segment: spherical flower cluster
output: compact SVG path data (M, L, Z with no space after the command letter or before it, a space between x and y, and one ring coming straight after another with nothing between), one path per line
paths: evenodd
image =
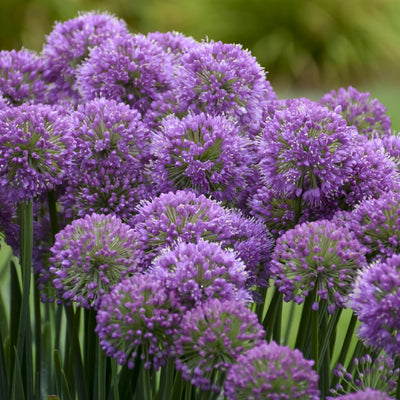
M383 392L394 395L397 387L397 380L399 376L399 368L395 368L394 360L388 356L382 354L373 360L369 354L366 354L359 359L355 358L353 361L354 368L352 374L348 372L344 366L339 363L333 373L340 378L339 382L333 390L332 388L329 392L336 397L326 397L328 400L332 400L338 396L340 394L346 394L346 392L355 392L369 388L380 390ZM343 385L347 388L345 390Z
M400 308L400 256L396 254L383 261L374 263L360 271L359 276L354 285L353 292L351 295L349 305L356 313L361 324L358 333L359 337L364 340L369 345L383 350L392 357L400 356L400 322L399 318Z
M111 213L123 218L130 218L140 200L148 198L152 192L150 184L145 173L145 166L149 159L148 142L149 130L141 120L139 112L122 103L100 98L79 106L72 116L72 132L75 142L75 149L73 155L73 163L68 172L68 180L65 194L61 200L66 210L81 217L94 212L107 214Z
M57 296L68 303L75 302L86 308L92 308L97 309L103 295L109 291L111 287L126 277L142 270L136 259L136 248L132 229L115 216L109 215L92 214L75 220L56 235L54 244L50 250L52 254L49 260L50 266L49 271L53 278L53 284L57 292Z
M393 132L389 135L386 135L382 137L376 138L370 141L375 142L377 147L382 146L385 152L396 165L398 170L400 167L400 138L398 133Z
M294 300L298 304L302 303L306 297L312 293L327 301L329 311L333 312L336 307L345 307L346 298L357 275L358 270L365 265L365 249L348 229L327 220L319 220L319 221L303 223L288 231L277 240L272 256L270 271L275 279L275 284L284 295L286 301ZM314 303L313 308L318 307L318 303Z
M318 374L312 369L314 361L305 359L302 353L298 349L293 350L286 346L281 346L274 342L269 343L263 342L237 358L237 363L232 366L229 371L225 383L225 395L230 400L262 400L266 399L281 400L291 399L314 400L320 400L318 386Z
M174 300L165 288L161 281L151 276L137 274L130 278L122 280L109 293L104 296L97 314L97 325L95 330L99 336L100 345L109 357L113 357L121 365L127 364L128 368L133 369L138 356L144 363L144 368L149 369L153 367L156 370L165 365L172 345L173 334L179 324L180 316L175 307Z
M62 22L57 23L50 34L46 38L46 42L43 47L42 56L45 64L44 75L46 79L55 85L51 92L49 101L52 102L70 98L73 102L78 102L81 97L77 90L76 83L76 77L77 71L82 63L88 56L91 49L99 45L103 45L108 38L127 37L129 33L125 22L107 13L91 12L80 13L78 17Z
M190 114L181 119L174 115L164 118L159 129L154 133L152 143L152 152L155 158L153 177L162 192L172 190L190 188L200 194L208 194L218 200L233 201L237 196L239 191L245 184L245 178L249 173L249 167L252 160L248 139L243 137L237 124L232 120L224 116L213 116L202 113L198 115Z
M93 48L88 58L81 66L77 79L81 92L86 100L91 100L97 97L104 97L125 103L138 110L144 115L153 101L158 100L172 88L173 71L171 57L161 47L144 35L136 34L129 37L121 36L110 39L98 47Z
M302 198L307 204L318 204L333 197L340 188L346 183L351 171L352 156L354 144L354 140L358 135L356 130L347 126L346 121L339 115L321 106L308 102L291 102L288 107L276 110L274 116L266 123L260 139L258 154L260 160L259 165L262 174L266 180L265 184L284 197L293 198Z
M356 208L346 217L347 223L356 236L368 249L368 258L371 260L384 258L400 252L400 194L396 192L383 193L378 199L367 199L358 204Z
M236 301L221 301L217 299L212 299L185 313L179 325L179 330L174 340L176 357L175 364L177 370L182 372L183 379L190 381L192 385L199 387L203 390L211 390L218 393L221 389L218 383L225 375L231 365L236 363L238 356L247 350L252 348L260 342L264 334L262 326L258 323L256 314L252 313L244 304Z
M24 105L0 110L0 187L5 187L11 192L14 201L24 201L38 196L60 183L71 159L73 146L73 142L70 135L68 119L61 114L60 110L44 105Z
M341 88L337 91L333 90L329 93L325 94L319 101L320 104L326 106L340 114L345 118L348 124L356 127L360 134L366 135L371 138L375 136L382 136L390 133L391 123L389 116L386 115L386 107L376 99L371 100L369 92L362 93L350 86L347 89Z
M233 251L225 250L218 244L200 240L196 243L178 242L174 247L163 252L154 260L151 270L152 275L163 281L166 289L175 293L176 298L187 310L204 303L207 299L216 298L223 300L235 300L247 303L250 299L250 295L246 288L247 274L246 267Z
M348 394L335 397L335 400L395 400L395 398L391 397L387 394L378 390L367 388L367 389Z
M43 65L43 61L35 52L24 49L18 51L14 50L8 51L0 51L0 94L3 98L3 101L8 101L8 104L15 106L25 103L40 103L45 101L46 85L42 76Z
M264 104L268 101L276 99L276 95L266 77L265 73L251 53L243 49L240 45L228 44L210 41L201 43L188 51L182 58L182 67L179 72L178 79L177 95L180 109L184 112L190 110L194 112L202 111L214 115L226 113L235 117L248 135L253 137L259 132L262 113Z

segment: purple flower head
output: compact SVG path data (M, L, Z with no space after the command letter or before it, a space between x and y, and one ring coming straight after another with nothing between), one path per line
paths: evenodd
M334 397L328 397L327 400L333 400L337 396L351 392L355 392L369 388L382 391L391 395L395 395L397 384L397 380L399 376L399 368L395 368L395 364L393 359L386 355L382 354L373 360L369 354L367 354L359 359L354 359L353 361L354 367L352 373L349 373L343 365L339 364L333 373L340 378L338 384L336 385L336 389L331 389L330 392ZM343 389L345 385L346 390Z
M369 140L363 136L359 136L359 140L354 145L354 149L352 157L353 162L351 168L351 172L346 183L342 188L338 194L339 202L342 208L347 209L352 209L358 203L367 198L377 198L385 192L400 190L400 177L398 168L395 162L386 151L382 143L379 139L375 140Z
M85 100L91 100L97 97L104 97L125 103L138 110L144 115L153 101L161 99L165 93L171 89L172 85L173 71L171 57L163 49L152 40L141 34L127 36L115 37L92 49L88 58L81 66L78 73L78 83Z
M155 157L155 161L153 177L162 192L189 188L200 194L210 195L218 200L232 201L237 197L240 190L245 184L245 178L250 172L249 166L252 161L252 156L249 150L249 140L243 137L237 124L232 120L224 116L213 116L202 113L198 115L190 114L181 119L173 115L166 117L161 123L160 129L154 133L152 143L152 152Z
M397 169L400 170L400 138L398 132L390 132L392 133L378 138L370 140L375 143L377 148L383 148L384 151L396 165Z
M264 71L249 51L245 50L239 45L211 41L202 43L189 50L182 58L182 67L179 71L177 93L180 109L184 112L191 110L195 112L200 111L214 115L227 114L234 116L249 136L253 137L260 131L260 123L264 104L268 101L276 99L276 95L267 79Z
M55 84L49 99L52 102L70 98L74 102L79 101L81 97L77 90L76 83L76 76L77 70L84 60L88 57L90 49L103 44L108 38L127 37L129 34L125 22L107 13L91 12L85 12L74 18L64 22L60 22L55 25L53 30L47 37L43 48L42 55L45 65L44 75L48 81Z
M349 305L356 313L361 324L358 333L359 337L364 340L369 345L383 350L392 357L400 356L400 256L396 254L383 261L374 263L360 271L359 276L354 285L353 293L351 295Z
M281 346L274 342L262 342L250 350L238 356L237 361L229 370L225 383L225 395L230 400L242 400L246 399L257 400L269 399L274 400L298 399L307 400L320 400L320 393L318 387L318 374L312 369L314 361L305 359L302 353L296 349L292 350L287 346Z
M386 108L376 99L371 99L368 92L362 93L350 86L347 89L341 88L337 91L333 90L329 93L325 94L319 101L320 104L326 106L344 117L348 124L356 127L360 134L367 136L371 138L375 136L382 136L390 132L391 122L389 116L386 115Z
M149 130L142 121L139 112L122 103L100 98L79 106L72 116L72 132L75 142L75 147L72 164L68 174L68 182L65 195L62 199L64 207L80 217L94 212L99 213L111 213L124 218L130 218L134 211L139 201L149 197L152 191L145 172L145 166L149 159L148 142Z
M179 323L180 316L175 307L175 302L160 280L148 275L137 274L130 278L122 280L107 294L103 298L97 314L97 325L95 331L99 334L100 345L109 357L113 357L121 365L127 364L128 368L132 369L139 354L146 370L152 368L156 370L165 365L171 349L173 334Z
M277 240L276 246L273 252L270 271L275 278L275 284L284 295L286 301L293 300L300 305L307 296L313 293L321 299L327 301L328 309L331 313L337 307L344 307L348 293L359 269L366 263L365 256L365 249L348 229L327 220L321 220L313 222L303 223L288 231Z
M351 172L351 168L354 140L358 135L356 130L347 126L346 121L339 115L310 101L292 101L288 107L276 110L274 116L266 123L262 134L260 138L258 156L260 160L259 165L261 172L265 179L265 183L282 196L290 198L301 198L307 203L314 205L333 197L346 181Z
M367 389L339 396L334 398L336 400L395 400L395 398L391 397L387 394L378 390L367 388Z
M75 302L86 308L92 308L97 309L102 298L113 286L126 277L142 270L136 259L136 247L132 229L115 216L107 215L92 214L80 219L75 220L56 235L54 244L51 250L52 256L49 260L51 266L49 270L53 278L53 284L56 289L59 298L69 303Z
M221 378L217 384L218 374L224 377L231 365L236 363L239 355L252 348L259 343L264 335L263 327L258 323L256 315L241 302L233 301L221 301L217 299L212 299L186 312L182 318L177 334L174 340L176 357L175 364L177 370L182 372L182 377L193 385L199 387L203 390L211 390L218 393L221 389Z
M40 103L44 101L46 86L42 76L43 62L39 56L33 51L22 49L18 51L14 50L8 51L4 50L0 52L0 94L3 98L3 101L7 101L10 106L17 106L26 103Z
M24 201L38 196L60 183L71 159L73 144L69 131L69 120L61 114L60 110L44 105L30 105L24 104L20 106L8 108L0 111L0 186L12 192L13 201Z
M356 208L346 217L348 225L360 242L364 244L368 249L368 260L381 259L399 253L400 249L400 194L395 192L387 192L377 199L367 199L358 204Z
M175 293L180 302L187 310L204 303L207 299L216 298L223 300L235 300L246 303L251 300L246 284L248 276L245 265L232 250L225 250L218 244L200 240L196 243L177 242L173 248L162 252L154 261L151 270L151 274L162 280L166 289Z

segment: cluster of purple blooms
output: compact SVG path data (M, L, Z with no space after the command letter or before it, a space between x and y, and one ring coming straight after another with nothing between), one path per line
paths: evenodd
M395 358L400 356L400 176L400 140L391 129L384 105L351 87L326 94L317 102L306 99L278 100L266 75L252 54L238 45L198 40L176 33L131 34L124 22L106 13L89 12L55 26L39 54L26 50L0 51L0 233L17 254L19 245L17 211L21 203L32 201L34 206L36 248L45 248L50 217L46 204L48 194L56 195L60 226L50 250L36 253L34 269L41 288L52 285L54 300L93 309L97 312L97 335L106 354L132 369L140 358L145 368L159 370L171 359L186 381L203 391L220 392L229 399L319 399L318 375L300 351L265 340L265 332L252 308L268 285L275 285L287 301L302 303L311 295L313 313L325 302L331 315L338 308L353 308L361 324L359 334L366 344ZM352 392L336 399L390 399L385 388L372 385L358 385Z

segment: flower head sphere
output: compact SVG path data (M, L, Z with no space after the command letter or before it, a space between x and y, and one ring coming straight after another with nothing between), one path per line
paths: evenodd
M318 387L318 374L312 369L314 361L306 360L301 352L296 349L292 350L287 346L281 346L274 342L261 342L260 344L249 350L244 354L239 355L236 362L229 370L225 384L225 394L229 400L262 400L266 399L277 400L299 399L306 400L316 400L320 399Z
M92 308L97 309L103 295L122 279L142 270L136 259L136 248L132 229L115 216L109 215L92 214L80 219L75 220L56 235L54 244L51 249L50 266L50 272L53 278L53 284L56 289L58 297L69 303L75 302L86 308Z
M349 392L355 392L369 388L379 390L383 392L395 395L399 373L399 368L396 368L394 360L383 353L373 360L369 354L364 355L359 359L355 358L353 361L353 369L352 373L348 372L344 366L339 364L333 372L340 379L335 389L330 389L330 393L336 397L328 397L329 400L332 400L341 394L345 394Z
M354 285L353 291L351 295L349 305L356 313L361 323L358 333L359 337L364 340L368 345L373 346L380 350L383 349L390 356L394 358L400 355L400 322L399 318L400 308L400 256L396 254L383 261L374 263L360 271L359 275Z
M368 260L383 259L392 255L400 252L400 194L396 192L388 192L383 194L377 199L366 199L357 205L348 217L344 216L348 219L348 225L355 235L368 249Z
M348 127L345 120L339 115L311 102L297 101L291 103L288 107L276 110L274 116L266 123L260 139L258 153L260 170L265 179L265 184L281 195L290 198L301 198L309 204L318 204L333 197L346 181L351 172L352 156L354 141L358 134L355 128Z
M196 243L177 242L175 246L162 252L160 256L155 259L151 268L151 274L162 280L167 290L175 292L179 301L187 310L204 303L207 299L216 298L223 300L235 300L246 303L251 299L246 284L248 277L245 265L233 251L223 249L219 244L200 240Z
M68 118L61 114L61 110L43 105L30 105L24 104L17 107L12 107L0 110L0 187L6 187L12 192L14 201L24 201L36 197L60 184L72 157L73 141L70 135Z
M264 334L264 330L257 320L257 316L242 303L235 301L221 301L217 299L212 299L186 312L182 318L179 328L175 338L176 366L177 370L182 372L182 377L193 385L205 391L211 390L218 393L221 389L217 381L222 382L231 365L236 363L239 355L254 347L261 341Z
M91 100L97 97L104 97L125 103L138 110L144 115L153 101L161 99L165 93L170 91L172 85L173 71L171 57L163 49L152 40L141 34L135 34L128 37L116 37L107 41L101 46L92 49L88 58L82 65L78 74L78 83L85 100Z
M109 357L113 357L121 365L125 364L131 369L135 366L135 362L138 356L144 361L144 368L148 369L152 368L156 370L165 365L172 347L173 335L181 317L177 311L175 302L163 285L162 281L146 274L137 274L128 279L124 279L119 283L107 294L103 298L97 314L97 325L95 330L98 334L100 339L100 345Z
M188 51L182 58L182 67L178 75L177 95L181 111L186 112L190 110L197 112L201 111L212 115L227 114L234 116L239 122L247 134L253 137L259 132L261 118L263 111L263 105L268 101L276 99L276 95L267 79L264 71L249 51L245 50L239 45L211 41L202 43Z
M390 396L386 393L379 390L368 388L364 390L360 390L356 392L343 395L335 397L334 399L337 400L395 400L395 398Z
M46 84L42 76L43 66L43 62L36 52L24 49L18 51L14 50L8 51L0 51L0 94L11 106L17 106L26 103L40 103L44 102L46 89Z
M347 89L341 88L337 91L333 90L329 93L325 94L319 101L320 104L326 106L342 115L347 120L348 124L356 127L360 134L364 135L370 138L377 136L383 136L390 133L391 121L388 115L386 115L386 108L376 99L371 99L369 92L362 93L350 86Z
M173 190L192 189L199 194L210 195L220 201L232 201L237 197L240 190L245 184L245 178L249 173L249 167L252 160L248 139L243 137L238 126L231 120L224 116L213 116L202 113L197 115L190 114L181 119L173 115L166 117L161 123L160 129L153 135L152 146L152 152L155 156L154 179L162 192Z
M326 301L330 312L334 311L336 307L345 307L346 298L351 289L351 285L356 278L358 270L365 265L365 249L355 237L347 228L339 226L327 220L319 220L319 221L303 223L288 231L277 240L276 246L273 252L270 271L275 278L275 284L284 295L286 301L294 300L298 304L302 303L307 295L314 293L316 300L321 299ZM313 307L318 307L318 302L315 302Z
M62 22L57 23L50 34L46 38L46 42L43 47L42 55L45 65L44 75L48 81L54 83L54 87L52 91L50 101L54 102L66 98L70 98L75 102L79 101L81 97L76 86L76 76L77 70L85 59L87 58L91 49L96 46L103 45L108 38L125 37L129 36L126 23L107 13L91 12L85 12L72 19Z
M142 121L138 111L130 109L127 105L103 98L99 98L79 106L72 116L75 147L72 164L68 174L68 183L65 194L61 200L65 208L81 217L92 212L118 215L122 218L129 218L134 212L135 208L140 200L148 198L153 191L145 173L145 166L149 159L148 142L149 130Z

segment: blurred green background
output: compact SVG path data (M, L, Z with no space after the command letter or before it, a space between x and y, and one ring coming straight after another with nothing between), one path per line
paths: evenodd
M206 38L232 43L240 43L252 52L269 73L268 77L280 98L303 96L315 98L330 90L351 85L362 91L368 91L387 107L395 129L400 130L400 117L397 111L400 100L400 1L396 0L115 0L111 1L103 0L0 0L0 49L11 50L23 47L40 51L46 35L50 33L55 21L63 21L77 16L79 11L90 10L107 11L125 20L132 32L178 31L199 40Z

